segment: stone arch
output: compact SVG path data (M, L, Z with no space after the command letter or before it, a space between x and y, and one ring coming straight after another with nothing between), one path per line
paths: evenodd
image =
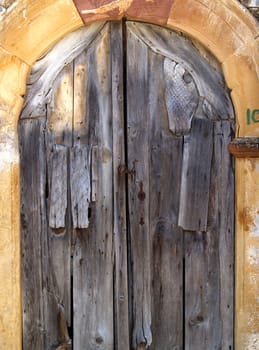
M149 22L182 31L199 41L216 56L222 66L226 82L230 90L236 113L237 137L259 137L259 123L248 123L246 112L258 110L258 93L259 89L258 72L259 51L258 46L258 26L254 18L235 0L186 0L183 4L182 0L104 0L100 1L80 0L58 0L36 1L16 1L6 12L0 24L0 184L1 262L0 275L2 287L0 289L0 310L1 316L0 329L3 347L10 349L21 349L20 253L19 244L20 237L19 222L19 163L17 135L17 122L23 103L27 78L33 63L64 35L88 23L100 20L117 20L123 17ZM237 218L236 233L238 238L236 246L237 258L236 277L237 291L236 314L236 340L237 348L243 349L253 341L259 341L259 317L252 313L248 322L248 314L255 309L256 300L253 294L254 287L249 291L242 288L244 276L242 270L259 280L259 270L250 264L246 249L248 244L251 249L259 246L258 242L247 236L258 228L257 213L259 198L259 190L257 181L258 165L257 160L246 159L237 161ZM248 298L244 304L244 294Z

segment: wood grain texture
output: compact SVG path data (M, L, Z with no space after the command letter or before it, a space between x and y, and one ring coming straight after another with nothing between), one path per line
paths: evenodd
M183 235L181 228L177 227L179 206L182 161L183 143L183 137L174 137L168 127L167 108L165 98L165 91L163 75L164 58L149 50L148 57L148 66L150 79L148 85L148 103L143 103L148 106L148 115L150 119L148 132L149 136L149 147L150 151L147 156L149 163L149 173L150 223L151 257L150 261L152 273L152 285L151 289L152 307L152 343L149 349L181 349L183 345Z
M207 217L209 201L210 171L213 147L212 142L213 138L213 124L209 120L194 118L190 135L184 137L184 143L182 176L179 210L179 216L178 223L183 229L193 231L207 231Z
M42 171L42 162L44 158L43 139L43 131L45 124L45 120L37 120L35 121L27 120L20 124L19 133L22 140L20 152L21 152L21 227L22 249L22 258L23 306L23 345L24 349L31 349L33 348L44 349L46 344L44 330L44 319L42 293L43 287L43 275L41 259L42 259L42 240L41 236L42 232L46 231L46 221L45 214L46 208L44 204L41 200L41 191L45 186ZM42 210L34 210L38 208Z
M63 204L60 203L60 208L56 207L57 211L60 209L60 215L64 215L65 211L64 207L67 206L65 221L65 225L63 228L49 229L47 234L48 250L48 257L54 285L52 292L57 296L59 303L63 306L66 321L68 326L72 325L70 300L71 298L71 264L70 260L71 252L71 218L69 180L69 149L72 145L73 113L73 63L70 63L60 72L52 87L52 93L51 98L47 107L45 141L47 156L48 195L46 199L49 212L51 208L52 175L57 169L52 168L57 165L53 163L53 154L57 150L63 154L62 173L59 174L60 178L55 180L60 184L63 183ZM57 322L59 310L52 313L52 305L46 304L46 313L49 313L55 320L55 328L59 330L59 326ZM60 305L58 305L58 310L60 309ZM58 163L61 160L57 159Z
M54 229L65 229L66 220L67 202L67 195L68 197L67 188L67 169L68 165L67 156L67 147L60 145L55 145L52 151L52 164L51 168L52 170L50 184L50 199L49 222L49 226Z
M126 204L126 179L124 175L120 175L118 170L121 165L125 164L125 139L124 130L125 126L124 113L124 91L123 80L124 76L123 57L123 28L121 23L113 23L111 26L111 47L112 81L112 102L113 124L113 174L114 226L114 256L115 254L114 281L115 331L115 349L130 349L129 339L130 340L129 318L130 320L129 309L128 282L128 242Z
M110 58L107 54L110 46L110 27L108 23L91 47L84 55L86 61L80 60L80 64L84 67L88 82L87 91L81 90L82 104L85 100L85 96L88 96L90 102L83 118L85 124L89 118L88 135L81 141L81 145L88 146L92 145L98 149L95 166L97 171L98 182L96 190L96 202L91 203L90 210L89 227L85 229L77 229L74 233L73 268L73 301L74 319L73 330L74 340L73 345L74 349L79 350L84 348L110 350L114 349L114 331L113 326L114 322L113 307L113 186L112 143L111 87Z
M227 151L227 146L233 135L233 125L229 122L224 121L214 123L213 134L213 153L211 170L210 193L208 216L208 231L203 233L185 232L185 305L186 349L192 349L208 348L213 349L233 349L233 305L234 279L233 260L234 207L234 180L231 159Z
M151 240L149 228L150 224L149 209L149 163L147 155L149 154L148 132L149 128L149 115L147 107L148 67L147 63L148 57L148 51L147 47L137 40L134 35L128 32L127 35L127 50L130 54L127 60L127 118L128 168L131 168L135 162L136 174L134 183L130 177L128 181L129 195L129 211L131 247L132 281L132 320L133 331L131 340L133 349L141 349L147 347L152 343L151 319Z
M89 206L91 199L91 193L90 170L90 165L91 147L82 147L76 146L70 149L70 180L71 206L72 216L73 228L87 228L89 224L88 214Z
M234 284L235 286L234 273L235 269L234 262L235 212L234 201L235 203L234 192L235 194L234 163L232 158L227 151L227 147L233 138L235 133L235 123L223 121L215 124L214 129L214 154L216 166L212 167L212 176L217 186L217 190L214 195L218 196L217 202L218 206L216 209L218 213L217 220L218 218L219 252L220 280L220 313L222 321L222 348L234 349ZM212 214L214 205L210 204L211 209L210 212Z
M91 151L91 201L94 202L95 202L97 197L98 183L98 171L97 167L99 155L98 147L97 145L93 145Z
M52 97L47 107L47 128L49 131L47 134L48 138L47 141L49 146L50 143L71 146L72 144L72 137L73 115L73 63L66 65L58 76L53 86L53 92Z
M220 317L220 295L219 262L218 235L213 232L186 232L185 235L185 345L186 349L220 349L222 337L222 321Z
M189 133L191 126L192 119L198 106L199 102L199 95L191 74L187 71L180 65L166 58L164 61L165 93L167 107L169 120L169 129L176 135L185 135Z
M191 73L200 96L203 100L207 101L215 109L214 118L227 119L234 119L234 113L233 108L225 82L222 73L219 69L215 69L205 57L201 55L198 49L191 40L183 35L155 25L131 22L128 22L128 29L147 45L156 53L164 56L171 60L180 64L186 71Z
M58 76L66 64L70 63L87 47L88 47L98 34L105 23L99 22L89 26L81 28L75 32L70 33L57 43L46 55L41 58L34 64L28 80L25 103L20 118L24 118L44 116L46 115L46 104L50 102L53 90L53 85Z
M88 78L89 62L87 59L87 50L84 50L79 56L75 58L74 63L73 95L73 146L86 145L88 144L89 126L89 90L88 85L89 83Z

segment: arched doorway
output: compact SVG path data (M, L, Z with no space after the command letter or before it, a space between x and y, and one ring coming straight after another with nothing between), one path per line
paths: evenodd
M63 343L75 349L168 349L233 348L233 283L234 185L233 168L227 147L234 134L233 110L219 65L212 56L200 52L201 48L182 35L154 25L131 22L98 23L80 30L62 41L35 65L31 75L27 98L20 123L21 158L23 290L24 348L49 349L56 348Z
M0 188L1 252L0 273L1 279L0 300L1 320L0 324L1 344L4 348L21 349L21 292L20 263L19 166L17 123L23 103L23 99L26 89L26 79L33 63L64 35L86 24L100 19L111 20L125 17L159 24L169 28L180 30L197 39L216 56L221 63L226 81L235 107L236 123L236 137L249 139L237 139L234 148L241 148L241 156L237 149L235 153L246 159L236 159L236 260L235 345L236 349L255 347L258 340L258 278L259 274L258 265L253 257L258 247L258 240L257 236L259 191L258 186L258 143L259 123L247 123L247 112L253 115L258 109L258 24L236 0L227 0L223 2L219 0L209 1L189 0L184 3L180 0L142 1L95 1L79 0L74 2L82 5L80 11L87 11L84 23L72 0L39 1L29 0L24 7L24 2L14 2L2 17L0 43L1 41L0 89L1 113L0 136L0 167L1 175ZM114 6L114 2L117 7L111 11L110 5Z

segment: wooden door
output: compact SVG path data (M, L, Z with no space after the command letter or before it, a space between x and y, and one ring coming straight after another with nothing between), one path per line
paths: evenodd
M115 22L90 26L81 30L42 59L31 75L27 98L20 122L22 251L23 299L23 349L73 349L78 350L147 349L160 350L233 349L233 273L234 187L233 168L227 147L233 135L233 109L218 65L208 52L182 35L157 26L131 22ZM78 45L64 58L74 37ZM54 56L57 69L52 68Z

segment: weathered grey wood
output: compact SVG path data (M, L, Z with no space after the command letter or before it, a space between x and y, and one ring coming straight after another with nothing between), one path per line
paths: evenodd
M209 201L210 171L213 147L213 123L205 119L194 118L193 121L190 135L184 137L183 165L181 183L181 190L179 208L179 218L178 222L179 226L186 230L193 231L206 231L207 227L207 217Z
M68 176L69 172L69 159L68 157L69 149L72 145L73 115L73 63L66 65L59 74L53 85L51 98L47 107L47 119L45 137L45 142L47 150L47 162L48 178L51 182L52 175L55 170L52 163L52 154L55 149L67 148L66 158L64 153L64 157L68 161L63 166L63 173L58 183L64 182L63 191L66 191L67 197L63 194L67 207L67 211L65 219L65 229L50 229L45 239L48 245L46 259L49 259L49 267L50 271L46 272L52 277L53 283L49 291L56 296L58 305L58 311L60 308L60 304L63 305L65 317L68 326L71 326L71 264L70 260L71 252L71 238L72 234L71 227L71 211L69 190L68 186L69 182ZM56 309L46 301L45 306L45 313L49 315L51 322L49 322L50 326L59 330L58 320ZM47 202L49 209L51 206L51 198L48 198ZM50 182L49 187L50 195L52 186ZM61 205L60 210L65 207Z
M31 118L46 115L46 105L51 100L53 85L59 74L66 65L71 62L85 49L89 46L99 33L104 25L104 22L98 22L89 26L83 27L76 31L69 34L61 40L44 56L35 63L29 78L28 83L26 97L24 107L20 118Z
M64 67L64 69L60 73L53 85L53 93L50 101L47 107L47 138L47 145L51 152L51 144L61 144L68 146L72 145L73 105L73 63L71 63Z
M86 110L85 121L89 118L89 134L81 141L81 145L98 147L98 158L95 159L98 179L98 186L96 190L96 201L90 205L91 212L88 229L75 229L75 244L73 252L73 308L74 314L73 333L74 337L73 348L77 350L86 349L93 350L97 349L114 350L114 340L113 293L113 192L112 137L111 90L111 73L110 58L108 54L110 46L110 27L108 23L103 29L96 40L86 52L84 67L88 81L87 86L87 91L81 91L82 101L88 95L88 106Z
M123 59L123 36L121 23L112 23L111 28L111 53L112 75L112 103L113 125L113 174L114 218L114 251L115 257L114 280L115 332L115 350L126 349L130 349L129 310L128 283L128 275L127 228L125 180L125 174L119 174L119 167L125 163L124 109L123 72L124 74Z
M131 339L133 349L138 349L147 348L152 343L151 320L151 240L149 228L150 224L149 219L149 162L147 156L149 153L148 134L149 126L149 116L147 103L148 71L147 61L148 57L148 51L147 47L137 40L134 34L127 32L127 50L130 54L127 58L127 119L128 167L130 170L135 163L136 173L134 181L132 177L128 178L129 198L129 211L131 247L132 281L132 320L133 331Z
M65 228L66 219L67 203L67 165L68 167L67 158L67 147L60 145L54 145L52 152L52 169L50 187L50 199L49 222L49 226L54 229Z
M155 54L150 49L148 55L149 75L148 102L142 101L148 108L150 121L149 127L146 131L149 135L149 152L146 156L149 162L149 177L150 237L152 246L150 263L152 271L152 287L151 291L152 305L152 342L150 349L156 350L175 349L182 349L183 345L183 297L182 293L183 285L183 231L177 226L178 218L182 163L183 138L173 136L168 127L167 107L165 101L163 72L164 68L164 58Z
M89 204L91 199L90 168L90 161L91 151L90 147L76 146L70 149L70 183L71 203L72 219L74 228L87 228L89 224L88 215Z
M185 343L186 349L233 349L233 242L234 220L234 186L233 171L230 157L227 150L227 146L233 135L231 122L215 122L213 136L214 150L211 171L210 196L208 216L208 227L206 233L195 232L185 232L185 323L186 327L185 336Z
M95 202L97 197L98 179L98 175L97 162L99 157L98 152L98 146L94 145L96 146L92 146L91 155L91 198L92 202Z
M88 75L89 63L87 60L87 52L85 49L74 61L74 80L73 82L74 96L73 121L73 145L75 146L83 144L87 144L88 140L89 128L89 98L88 91L89 93L88 84Z
M23 313L23 347L25 350L34 349L44 349L46 344L45 341L44 324L43 303L42 296L43 282L41 242L42 242L41 235L46 229L46 218L44 217L45 207L41 208L41 191L44 186L44 180L42 172L42 161L44 157L43 140L42 136L45 123L45 120L27 120L20 123L19 134L21 142L20 154L21 154L21 214L22 270L22 287L23 293L22 297Z
M222 349L221 345L222 333L222 323L220 317L220 291L219 268L218 235L213 232L186 232L185 235L185 349L197 350L200 349Z
M227 150L228 145L234 136L234 122L224 122L217 122L214 128L214 147L215 161L217 168L212 169L212 175L217 187L216 196L218 196L217 203L218 204L217 211L219 242L219 255L220 277L220 313L222 321L222 349L234 349L234 240L234 202L235 185L234 176L233 161Z
M192 119L198 106L199 102L199 95L191 74L187 71L179 64L169 59L165 58L164 63L165 89L165 95L168 113L169 121L169 129L176 135L187 135L190 131Z
M213 65L218 68L216 70L203 54L202 56L191 40L177 33L161 27L149 24L130 22L128 24L128 29L135 34L138 38L149 46L153 51L178 63L191 74L194 80L200 96L208 101L215 109L220 119L234 119L234 113L233 108L221 70L220 66L217 63Z

